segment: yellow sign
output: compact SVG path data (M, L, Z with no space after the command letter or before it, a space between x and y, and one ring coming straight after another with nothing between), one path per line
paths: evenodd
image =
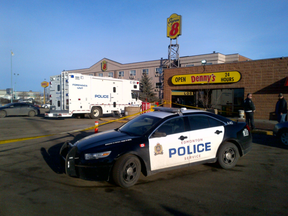
M171 39L175 39L179 36L181 35L182 27L182 19L181 15L178 15L174 13L168 18L167 19L167 37L169 37Z
M172 96L177 96L175 95L180 96L192 96L195 94L193 92L189 91L172 91Z
M227 83L235 83L241 80L241 74L237 71L230 71L226 72L221 72L209 73L193 74L181 75L177 75L173 76L171 82L172 80L173 85L182 85L201 84L217 84L222 83L220 84Z
M41 87L43 87L44 88L49 86L49 83L45 81L41 82Z
M101 65L101 69L103 72L107 70L107 62L106 61L102 61Z

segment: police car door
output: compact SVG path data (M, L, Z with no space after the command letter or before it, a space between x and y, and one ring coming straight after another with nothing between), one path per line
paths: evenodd
M190 133L190 140L187 141L190 143L190 150L189 155L190 163L192 163L213 158L217 157L216 156L217 150L219 146L223 140L224 134L224 123L214 118L207 115L195 115L191 116L188 116L188 118L191 130Z
M181 117L176 117L168 120L158 127L154 133L153 133L149 139L149 152L151 171L187 164L189 164L189 160L187 158L187 153L189 144L184 141L189 140L189 131L185 131L184 116L179 116Z

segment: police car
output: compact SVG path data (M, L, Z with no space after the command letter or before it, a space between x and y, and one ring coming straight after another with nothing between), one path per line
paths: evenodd
M69 143L65 143L60 150L60 154L65 160L65 166L66 174L73 177L78 177L83 179L106 180L112 180L121 187L127 188L133 186L137 181L141 172L146 176L170 169L174 169L186 166L200 164L218 162L221 167L225 169L233 168L236 164L239 158L248 153L252 146L252 139L250 128L243 122L235 122L221 116L205 111L158 107L156 107L153 112L143 114L133 119L117 129L106 131L88 136L78 141L74 144Z

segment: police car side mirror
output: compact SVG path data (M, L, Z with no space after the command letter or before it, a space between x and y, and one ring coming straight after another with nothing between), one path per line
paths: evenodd
M165 137L168 135L164 132L155 131L153 135L152 136L153 138L160 137Z

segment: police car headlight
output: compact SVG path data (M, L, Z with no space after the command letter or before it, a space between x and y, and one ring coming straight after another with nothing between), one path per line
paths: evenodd
M105 151L107 152L95 153L88 153L84 155L85 159L86 160L90 160L102 158L106 157L110 155L111 151Z

